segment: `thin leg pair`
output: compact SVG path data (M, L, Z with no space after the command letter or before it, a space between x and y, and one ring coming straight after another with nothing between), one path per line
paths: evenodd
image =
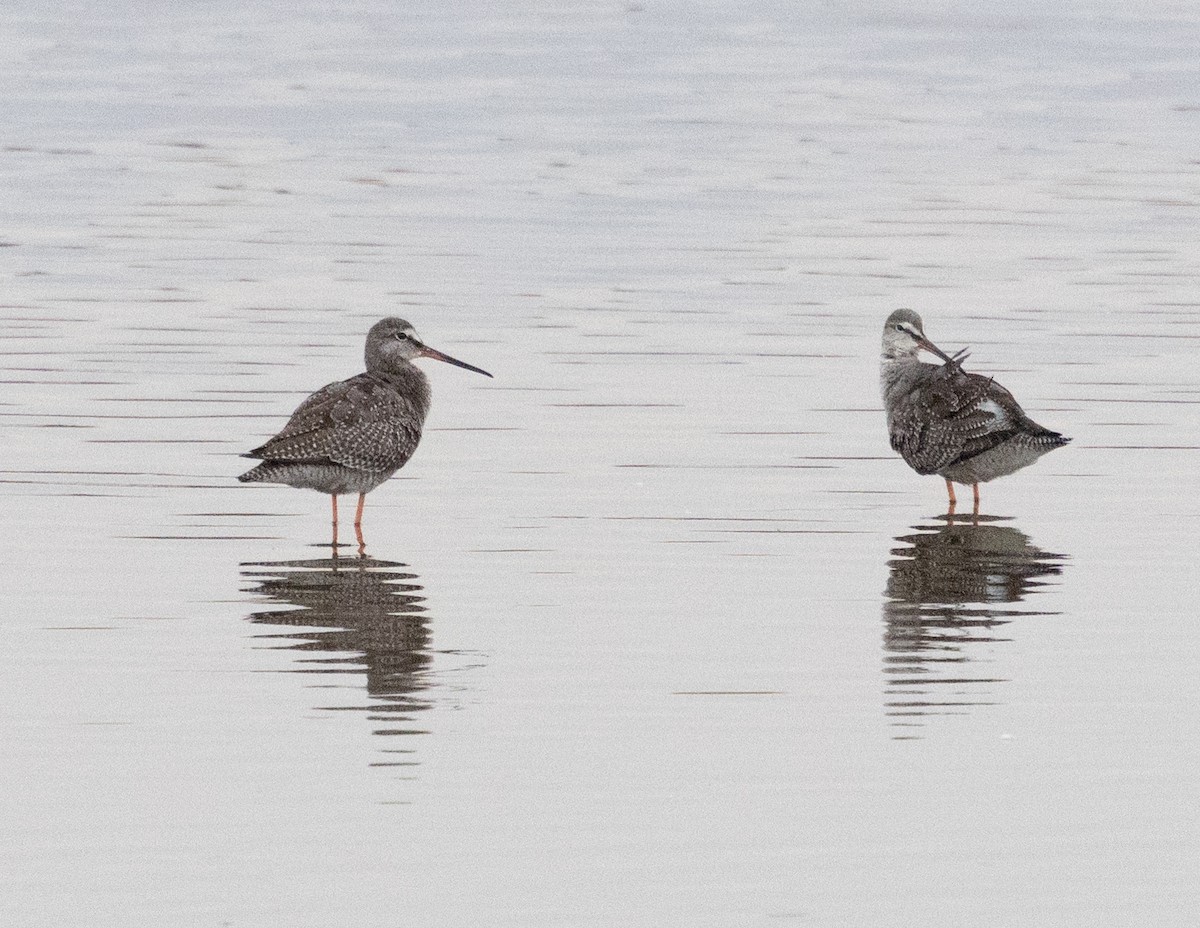
M359 556L365 556L365 544L361 527L363 511L365 500L365 494L359 494L354 524ZM336 494L331 494L332 514L332 545L333 555L337 557L338 541L338 498Z
M946 484L949 500L949 513L953 515L956 508L956 496L953 487L953 482L946 478ZM973 492L973 516L979 516L980 498L979 483L972 484Z

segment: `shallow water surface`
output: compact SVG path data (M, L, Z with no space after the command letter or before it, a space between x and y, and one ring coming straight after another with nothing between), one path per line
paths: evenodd
M7 925L684 925L1190 925L1200 851L1194 567L1200 512L1198 249L1196 14L1187 5L1014 5L987 17L945 5L799 6L766 2L709 11L669 4L249 6L219 3L197 10L79 12L18 2L4 20L7 132L0 154L6 203L0 380L3 622L0 923ZM408 318L431 345L495 373L494 381L429 361L434 404L418 454L366 503L367 559L329 549L329 503L315 493L237 482L242 453L274 433L308 392L359 371L365 330L390 313ZM947 514L942 481L915 475L888 448L876 377L880 323L897 305L917 308L932 339L1011 388L1034 419L1075 439L1025 471L984 487L982 515Z

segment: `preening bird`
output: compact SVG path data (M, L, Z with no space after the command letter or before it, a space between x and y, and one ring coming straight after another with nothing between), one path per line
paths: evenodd
M1031 420L1009 391L989 377L963 371L964 349L951 358L925 336L920 316L910 309L898 309L886 319L882 336L881 387L891 445L919 475L936 474L945 479L952 513L956 503L953 483L973 486L974 513L979 514L979 484L1010 474L1029 465L1048 452L1071 440ZM917 356L922 349L940 357L942 364L924 363Z

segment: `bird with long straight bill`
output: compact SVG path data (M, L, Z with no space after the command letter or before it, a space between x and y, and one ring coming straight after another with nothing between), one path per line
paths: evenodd
M354 524L359 553L366 554L361 522L366 495L385 481L409 461L418 446L432 397L427 377L412 361L428 357L490 377L489 373L425 345L407 320L391 317L378 321L367 334L365 349L365 373L326 385L303 401L279 433L245 455L263 462L237 478L243 482L267 482L314 490L331 495L334 555L338 545L338 495L350 493L359 494Z

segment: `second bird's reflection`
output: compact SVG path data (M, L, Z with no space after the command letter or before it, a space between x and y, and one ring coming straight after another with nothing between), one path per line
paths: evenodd
M971 666L993 658L988 646L1007 641L1003 628L1016 617L1055 614L1026 607L1023 601L1063 570L1067 556L1041 551L1023 532L985 516L959 522L949 515L942 524L914 526L914 533L896 537L900 547L892 549L884 606L884 665L887 713L906 738L917 737L925 716L963 712L995 701L991 688L1007 681L1001 676Z
M366 558L349 562L335 558L242 564L242 576L253 584L247 590L265 596L269 602L297 607L289 611L259 611L248 616L251 622L280 630L256 636L305 653L296 671L317 674L366 674L366 704L336 707L366 711L373 721L381 723L374 732L385 735L420 733L411 725L414 714L429 707L430 629L417 576L402 563Z

